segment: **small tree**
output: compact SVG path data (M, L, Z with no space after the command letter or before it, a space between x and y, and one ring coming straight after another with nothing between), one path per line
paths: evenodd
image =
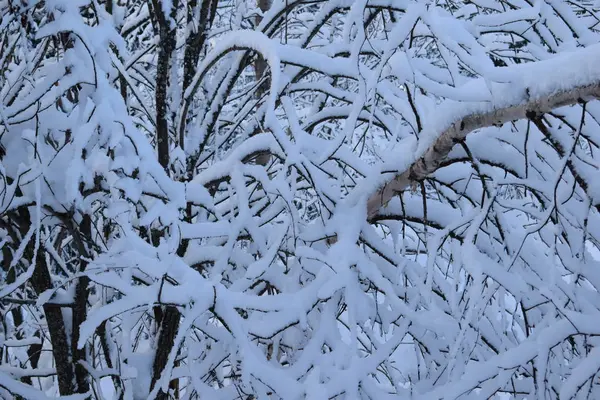
M491 0L445 2L260 0L0 0L0 146L0 217L1 265L0 396L8 398L181 399L416 398L420 399L531 398L546 399L599 397L597 336L599 244L600 53L598 8L592 2Z

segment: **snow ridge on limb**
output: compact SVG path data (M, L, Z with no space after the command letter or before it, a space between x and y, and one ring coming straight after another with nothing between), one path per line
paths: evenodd
M575 52L563 54L553 59L512 67L498 76L506 79L505 83L496 83L497 87L492 86L491 91L495 100L489 102L471 103L448 100L435 110L436 115L432 116L430 124L426 126L417 146L414 160L407 169L402 170L370 196L367 203L367 214L370 221L397 193L406 189L410 184L421 180L436 170L455 145L465 139L468 134L478 129L543 114L558 108L600 98L600 69L594 66L600 65L600 45L593 45ZM490 90L483 85L483 80L478 80L473 86L474 90Z

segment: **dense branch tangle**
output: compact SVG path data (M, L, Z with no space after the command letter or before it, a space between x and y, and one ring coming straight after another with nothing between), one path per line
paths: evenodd
M3 35L0 39L2 180L0 226L2 249L0 396L29 398L75 394L95 398L284 398L488 398L502 392L516 398L593 398L599 394L596 361L598 297L598 200L599 92L597 10L585 1L488 1L424 4L405 1L238 1L48 0L44 1L0 1Z

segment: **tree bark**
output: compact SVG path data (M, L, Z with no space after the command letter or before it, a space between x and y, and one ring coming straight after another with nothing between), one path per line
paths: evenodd
M186 45L184 55L183 94L189 88L195 74L200 54L206 41L208 28L209 30L216 15L218 0L202 0L200 7L200 18L195 32L189 28L194 24L194 19L195 11L198 6L198 0L189 0L187 6L187 21L189 34L186 40ZM180 129L179 134L179 143L182 149L184 149L185 129Z
M158 160L165 170L168 170L170 158L169 145L168 107L167 106L170 71L172 54L175 49L176 41L176 11L179 4L178 0L172 1L170 15L164 15L162 8L162 1L158 0L152 0L152 16L158 28L159 33L158 54L155 95L156 109L156 138L158 153Z
M74 363L73 365L70 348L65 328L64 320L61 308L52 306L45 304L43 308L50 336L57 374L60 395L71 395L78 392L76 385ZM53 287L51 278L45 260L44 256L38 256L36 260L36 265L33 273L30 282L35 291L38 296L47 290ZM33 244L30 244L31 248L31 254L33 254Z
M89 295L89 287L90 279L86 276L81 276L76 283L74 305L72 312L72 328L71 349L73 361L75 369L75 378L79 393L83 393L89 390L88 372L81 361L86 361L87 357L86 352L86 345L79 349L78 344L80 336L80 326L86 320L88 311L87 302ZM64 221L71 224L72 233L81 258L79 268L79 272L84 272L87 266L85 259L89 259L90 255L84 242L85 238L91 237L91 218L86 215L79 226L73 226L73 221Z
M169 145L169 130L167 102L168 98L167 92L170 85L169 81L172 58L176 43L176 16L179 5L179 0L172 0L170 15L166 15L162 9L161 0L151 0L152 18L159 31L159 36L157 70L155 99L156 103L156 134L158 154L158 160L162 167L169 173L170 154ZM153 373L150 390L153 389L167 363L169 354L172 348L179 325L181 315L175 307L166 307L158 306L161 312L155 312L157 316L161 316L157 322L159 327L157 347L153 364ZM168 394L159 389L156 399L161 400L168 400ZM171 382L170 387L177 392L177 382Z
M63 316L61 308L46 303L42 306L46 320L52 348L52 352L56 366L57 378L60 395L71 395L77 393L77 388L75 380L75 372L71 357L71 353ZM35 254L35 240L33 237L25 247L24 258L34 262L35 258L35 264L33 272L29 282L38 296L47 290L52 289L53 287L52 279L44 256ZM31 216L27 208L24 206L9 214L10 219L17 227L18 233L10 227L12 232L11 237L17 240L25 237L31 226ZM23 194L17 188L17 195L21 196ZM9 184L13 181L8 180Z
M264 78L266 80L256 89L256 99L259 100L267 91L270 86L270 76L265 76L268 64L262 55L263 54L257 54L254 64L255 74L255 78L257 82ZM266 166L270 160L270 155L267 153L260 153L254 160L256 165ZM268 11L272 4L272 0L257 0L257 4L260 10L264 13ZM255 19L255 26L258 26L262 20L262 16L257 16ZM253 134L257 134L263 131L258 127Z
M159 334L153 367L153 373L150 391L153 390L167 364L169 355L172 350L177 332L179 327L181 315L177 308L172 306L166 306L161 313L159 324L161 328L160 329ZM156 400L168 400L168 393L163 392L162 389L157 392ZM176 391L177 387L175 381L170 383L170 388Z
M491 111L478 113L466 113L459 115L435 136L436 138L409 168L399 173L390 180L374 194L370 196L367 205L367 213L369 221L378 213L381 207L385 205L398 193L402 192L414 182L421 181L436 170L455 145L465 139L468 134L478 129L543 114L563 106L573 105L585 100L600 98L600 81L575 87L565 91L556 91L552 93L541 93L535 98L531 98L517 104L506 105L502 107L492 107Z

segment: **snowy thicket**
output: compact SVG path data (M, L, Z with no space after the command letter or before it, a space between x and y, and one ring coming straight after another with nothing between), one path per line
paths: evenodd
M315 399L600 399L600 125L600 17L600 3L583 0L0 0L0 397L8 399Z

